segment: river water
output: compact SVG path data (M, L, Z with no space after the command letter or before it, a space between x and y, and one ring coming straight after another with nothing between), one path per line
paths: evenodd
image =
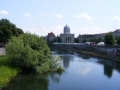
M10 84L8 88L5 90L120 90L120 64L117 62L112 61L91 56L79 54L74 52L70 52L57 50L53 50L52 52L54 55L58 55L61 57L61 61L65 70L64 72L60 73L51 73L39 75L29 74L19 75L14 82Z

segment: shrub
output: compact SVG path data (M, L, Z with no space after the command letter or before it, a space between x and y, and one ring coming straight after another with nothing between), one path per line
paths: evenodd
M13 78L19 73L17 72L21 72L17 69L14 69L8 66L0 66L0 88L7 86L12 78Z
M6 47L7 56L9 57L11 61L10 61L13 66L17 66L22 68L23 69L31 69L36 72L38 73L42 73L45 72L50 71L52 62L52 57L49 49L45 41L40 37L39 36L28 33L21 35L18 37L12 37L10 41L9 39L8 45Z

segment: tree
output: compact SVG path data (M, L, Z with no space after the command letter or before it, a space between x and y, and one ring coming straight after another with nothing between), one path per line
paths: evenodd
M79 43L79 39L78 38L74 38L75 43Z
M104 41L106 45L111 45L111 46L115 44L115 40L112 32L110 32L106 35L105 36Z
M88 41L85 39L84 38L83 43L86 43Z
M17 37L15 37L15 36L10 39L7 46L6 47L7 56L12 60L10 61L13 66L16 66L22 68L23 70L25 69L29 69L34 71L38 73L41 73L46 72L52 69L56 69L56 67L53 67L53 66L52 62L54 61L51 55L50 50L47 45L45 41L40 37L39 36L28 33L24 34L23 34Z
M11 23L9 20L5 19L1 19L0 22L0 42L4 42L4 43L8 42L8 41L11 37L12 36L18 36L19 34L23 34L24 32L23 33L22 29L17 28L15 24Z
M116 37L117 44L119 44L120 46L120 36Z
M56 41L60 43L61 41L61 40L60 36L57 36L56 39Z

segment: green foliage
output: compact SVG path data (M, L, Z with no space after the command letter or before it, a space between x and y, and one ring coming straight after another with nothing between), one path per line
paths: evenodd
M53 42L61 42L61 38L58 36L55 38L54 38Z
M10 80L14 78L20 71L20 69L18 68L12 68L10 65L10 61L9 63L10 59L6 56L0 56L0 88L5 87L9 84Z
M6 55L2 55L1 57L0 55L0 66L4 66L2 65L6 66L9 66L10 64L10 60Z
M9 40L7 47L6 45L7 57L8 55L11 59L11 61L12 65L20 67L23 69L30 69L36 72L37 73L42 73L50 71L51 67L52 59L50 51L45 41L40 37L36 35L33 35L29 33L25 33L27 34L23 34L18 37L12 37L10 41Z
M11 79L17 75L18 74L18 70L16 69L14 69L10 67L6 66L1 66L0 69L0 88L7 86Z
M98 43L103 41L103 39L101 38L94 38L89 40L90 42L94 42Z
M115 44L115 40L112 32L110 32L106 35L105 36L104 41L106 45L111 45L111 46Z
M119 44L120 46L120 36L117 36L116 38L117 44Z
M84 38L83 43L86 43L88 41L85 39Z
M78 38L74 38L75 43L79 43L79 39Z
M19 36L17 35L22 34L25 32L21 31L23 30L18 28L14 25L16 24L11 23L9 20L5 19L1 19L0 22L0 42L2 42L6 43L11 37L12 36Z

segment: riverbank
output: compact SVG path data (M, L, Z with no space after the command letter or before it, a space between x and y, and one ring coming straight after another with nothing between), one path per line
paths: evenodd
M59 46L61 47L58 46L53 47L56 48L64 50L71 51L72 51L83 54L90 55L103 58L112 60L116 61L120 61L120 57L115 56L115 55L104 53L96 52L93 50L91 49L93 48L89 48L89 50L87 46L87 48L84 48L80 49L82 48L78 49L80 48L71 47L67 47L61 46L63 47Z
M20 69L11 67L10 64L10 59L5 55L6 51L5 52L5 47L1 47L0 50L0 89L3 88L7 87L12 79L13 81L14 79L17 75L20 71L21 73Z

